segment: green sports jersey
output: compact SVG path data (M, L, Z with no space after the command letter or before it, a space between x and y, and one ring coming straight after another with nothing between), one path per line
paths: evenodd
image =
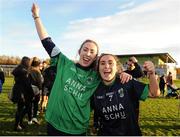
M76 64L61 53L57 56L57 57L53 59L53 65L57 65L57 73L54 84L52 88L50 96L48 101L48 105L45 118L50 124L58 130L59 130L66 133L73 134L80 134L85 133L87 129L89 124L90 114L90 98L99 84L100 80L96 72L90 69L91 70L84 70L76 66Z

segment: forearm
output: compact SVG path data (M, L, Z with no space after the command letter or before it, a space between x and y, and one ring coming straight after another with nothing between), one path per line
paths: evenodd
M150 90L149 95L151 97L156 97L160 95L159 87L158 82L156 79L156 77L154 73L152 74L150 74L149 77L149 92Z
M41 17L35 17L34 20L37 32L40 39L41 40L42 40L48 37L48 34L40 18Z
M38 4L33 3L31 11L32 11L32 15L34 19L35 24L37 32L42 43L47 52L50 56L51 57L53 57L59 54L60 52L59 50L52 41L48 35L48 34L40 18L39 14L39 10L40 10L38 6L36 5Z

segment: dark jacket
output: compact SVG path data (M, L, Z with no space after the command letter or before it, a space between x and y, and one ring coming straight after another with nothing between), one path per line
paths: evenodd
M16 99L15 101L17 101L15 102L22 101L22 94L25 100L26 101L28 102L32 100L33 96L33 92L31 87L30 82L28 78L28 72L27 68L22 65L18 65L13 71L12 73L14 77L15 83L13 88L14 92L13 95L14 93L13 97L14 95Z
M57 71L55 66L51 66L47 68L43 71L44 84L43 82L44 87L48 88L49 91L51 91L52 87L53 86L56 75L56 71Z
M42 79L41 72L33 68L32 68L30 72L29 77L31 84L37 86L41 91L42 87Z
M164 75L160 77L159 85L160 89L160 90L165 88L165 85L166 83Z
M131 75L132 75L133 78L139 78L143 76L144 74L141 68L138 63L134 63L135 67L133 70L126 70L125 72Z
M2 83L3 84L5 80L4 72L2 71L0 71L0 79Z

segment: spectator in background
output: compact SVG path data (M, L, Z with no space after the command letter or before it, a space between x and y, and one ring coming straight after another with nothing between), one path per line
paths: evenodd
M48 62L44 60L43 62L40 62L39 69L42 75L42 84L44 83L43 71L44 72L44 70L48 67ZM42 101L43 101L43 85L42 85L42 91L40 96L40 108L42 106ZM41 109L41 108L40 109Z
M126 71L125 69L125 72L131 75L132 75L132 77L137 79L143 76L143 72L139 64L138 65L138 61L133 55L132 58L131 56L127 62L127 66L128 64L127 69ZM138 123L139 117L139 110L140 104L139 100L135 100L138 101L134 103L136 110L136 119Z
M169 72L167 77L166 80L167 85L173 85L173 81L172 74L173 73Z
M39 68L41 72L42 74L43 72L48 66L48 62L44 60L44 61L40 63Z
M133 55L132 58L131 56L127 62L127 70L125 70L125 72L131 75L132 75L133 78L139 78L143 76L143 72L139 64L138 65L138 61Z
M42 61L43 66L42 73L48 66L49 68L49 62L44 60L43 63Z
M47 78L46 74L46 69L49 68L49 63L47 61L43 61L42 64L43 66L41 71L43 78L42 88L42 92L40 104L40 112L43 113L45 111L48 99L48 96L49 92L45 85L46 85L47 81L47 79L51 79L51 75L50 77L49 74Z
M159 87L162 95L164 97L165 90L166 80L164 74L160 77L159 83Z
M33 122L37 124L39 124L39 121L37 120L38 106L40 100L40 96L42 89L42 77L40 69L40 60L36 57L34 57L32 61L31 68L30 72L29 77L31 84L32 87L34 92L34 98L32 102L33 117L31 121L29 121L29 124L33 124L31 123Z
M33 98L33 93L32 89L30 85L30 82L28 78L29 72L30 62L30 58L29 58L25 56L25 57L22 58L21 62L12 72L12 73L14 77L15 83L13 87L13 102L16 103L17 103L17 109L15 117L15 125L14 130L16 131L20 131L24 127L23 122L23 118L26 113L28 113L28 120L31 120L32 116L31 106L31 102Z
M5 76L2 68L0 66L0 94L2 92L2 88L5 80Z
M42 111L45 111L46 109L47 104L48 102L48 98L50 94L52 87L53 86L56 75L56 73L57 71L55 66L50 66L46 68L43 72L44 81L43 86L43 94L42 92L43 98L42 107Z
M169 72L167 77L166 77L167 91L168 94L171 93L171 87L173 87L173 81L172 74L173 73Z

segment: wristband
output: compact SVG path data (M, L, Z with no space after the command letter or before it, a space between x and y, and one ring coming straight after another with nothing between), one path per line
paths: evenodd
M36 17L33 17L35 21L37 18L41 18L39 16L35 16Z
M40 17L36 15L32 15L32 16L34 19L35 21L37 18L41 18Z

